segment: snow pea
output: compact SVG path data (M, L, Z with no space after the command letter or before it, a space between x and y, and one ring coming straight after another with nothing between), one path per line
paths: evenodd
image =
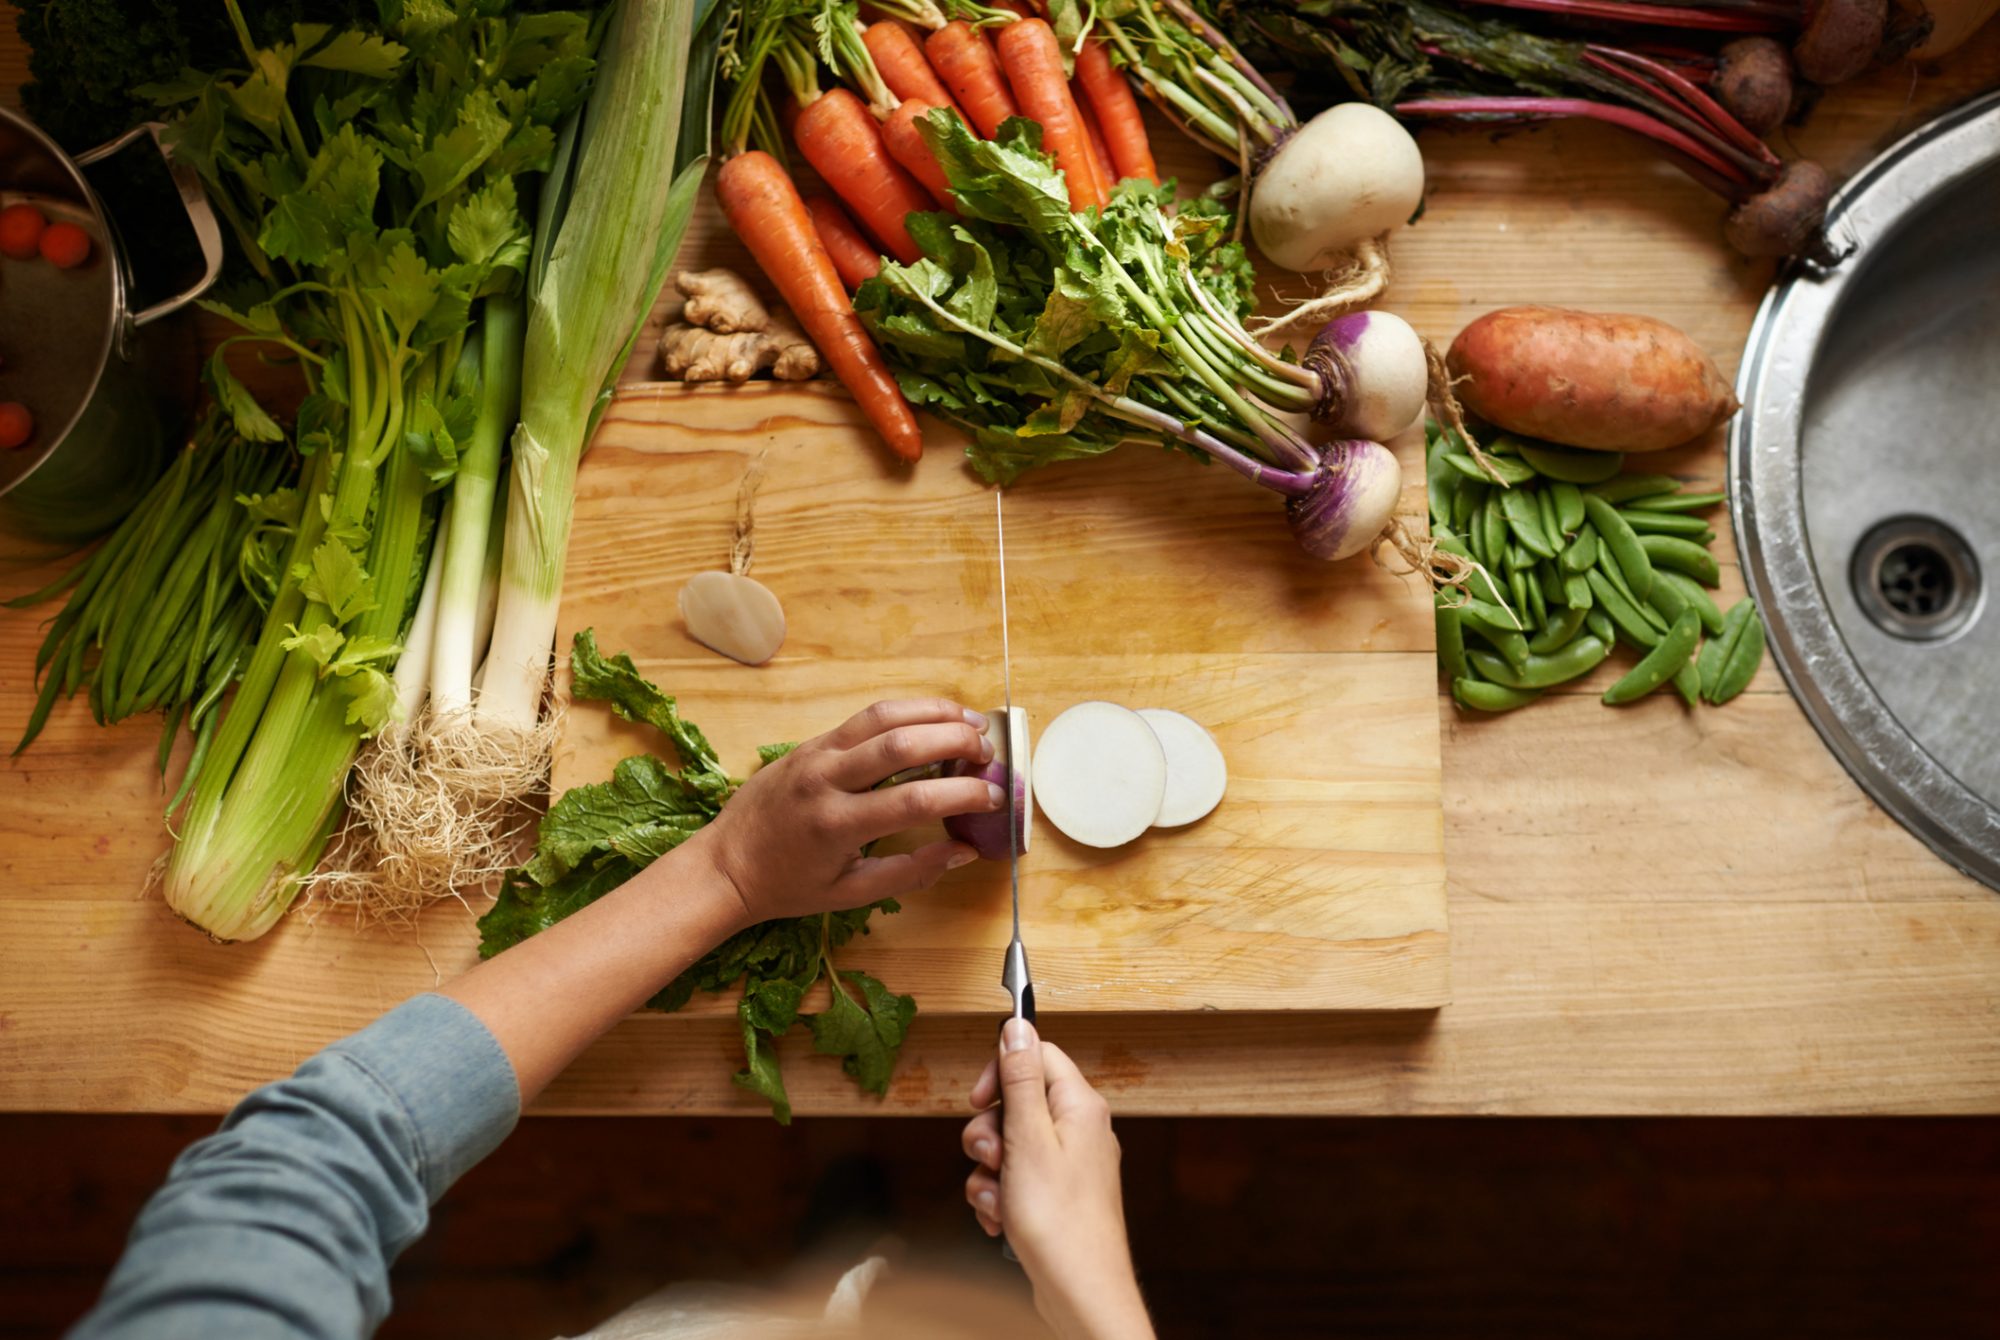
M1438 662L1449 680L1463 677L1468 673L1463 630L1459 607L1447 603L1447 593L1438 592L1435 620Z
M1529 654L1526 638L1522 632L1500 625L1495 625L1473 612L1469 603L1460 607L1460 620L1462 630L1473 634L1494 647L1510 665L1525 665Z
M1696 707L1699 702L1699 674L1694 659L1689 659L1674 676L1672 683L1688 707Z
M1527 599L1527 608L1534 626L1538 628L1546 625L1548 618L1548 609L1538 571L1531 569L1521 572Z
M1726 494L1719 492L1677 492L1672 494L1646 496L1639 505L1650 510L1669 512L1685 512L1701 510L1720 504L1726 500Z
M1521 462L1504 455L1487 455L1492 467L1490 472L1469 454L1448 451L1444 457L1449 466L1468 478L1484 483L1499 481L1511 486L1526 483L1535 478L1535 471Z
M1426 479L1428 506L1433 528L1452 524L1454 503L1461 476L1443 461L1443 449L1434 445L1428 451L1426 457Z
M1535 655L1548 655L1568 645L1584 627L1589 612L1587 608L1570 607L1562 610L1534 637L1528 641L1529 651Z
M1593 606L1586 611L1586 627L1592 635L1609 644L1615 641L1616 629L1608 615L1600 608Z
M1565 603L1566 596L1563 578L1554 561L1545 560L1536 565L1535 571L1546 606L1552 610Z
M1637 534L1664 534L1692 538L1709 529L1706 522L1698 516L1678 513L1656 512L1637 507L1620 509L1620 514Z
M1658 632L1665 632L1669 623L1657 615L1648 603L1638 598L1626 581L1609 550L1601 546L1596 569L1638 614L1642 620Z
M1628 703L1649 694L1674 678L1689 662L1695 651L1700 632L1700 620L1692 608L1683 611L1670 630L1627 674L1612 685L1603 695L1603 702L1613 705ZM1534 665L1532 655L1528 665Z
M1511 531L1520 544L1538 557L1554 557L1557 552L1556 546L1544 532L1540 516L1540 509L1534 495L1526 490L1510 489L1502 495L1501 506Z
M1470 530L1479 507L1487 495L1485 486L1466 480L1458 479L1452 497L1452 507L1451 528L1463 534Z
M1719 586L1719 567L1715 558L1702 546L1686 539L1662 535L1646 535L1638 538L1650 563L1684 572L1709 588Z
M1639 613L1636 607L1615 589L1601 571L1594 569L1585 576L1595 598L1595 607L1607 615L1619 634L1641 649L1652 649L1659 641L1659 634Z
M1575 483L1559 481L1549 485L1547 491L1553 500L1557 515L1557 526L1560 532L1567 536L1575 535L1585 523L1585 513L1582 491Z
M1617 504L1643 497L1672 493L1678 490L1679 482L1670 476L1655 474L1651 475L1622 475L1604 482L1590 485L1584 490L1587 494L1599 497L1608 503Z
M1480 711L1496 713L1511 710L1535 701L1542 693L1538 690L1522 691L1465 677L1456 679L1452 683L1453 696L1462 706Z
M1468 658L1477 672L1488 680L1514 689L1541 689L1572 680L1590 672L1608 656L1610 648L1596 637L1584 635L1549 655L1530 655L1524 667L1517 670L1490 653L1474 650L1468 652Z
M1520 457L1546 478L1575 485L1596 484L1612 479L1622 470L1624 457L1619 453L1570 449L1543 443L1524 442L1520 444Z
M1543 534L1557 551L1566 545L1567 536L1555 509L1553 495L1547 487L1541 487L1534 492L1538 508L1538 518Z
M1528 585L1524 569L1517 566L1511 568L1508 574L1509 589L1513 599L1512 608L1516 614L1525 617L1530 608L1528 600Z
M1651 561L1638 536L1615 507L1601 497L1592 494L1585 497L1586 514L1597 531L1601 544L1609 549L1636 600L1643 601L1649 596L1653 578Z
M1489 567L1498 566L1506 551L1507 539L1507 525L1497 500L1490 495L1482 503L1480 520L1481 558Z
M1573 575L1564 578L1565 604L1572 609L1590 609L1594 603L1591 588L1582 576Z
M1570 574L1580 574L1588 570L1595 562L1599 546L1595 529L1586 522L1565 549L1559 560L1564 572Z
M1656 569L1656 597L1662 586L1672 587L1684 597L1687 604L1696 609L1706 632L1712 638L1723 633L1724 616L1708 593L1701 585L1685 574L1668 569Z
M1517 543L1509 543L1502 566L1510 575L1516 572L1525 571L1533 566L1535 558L1525 547Z
M1704 654L1701 679L1702 696L1715 705L1726 703L1745 689L1759 668L1765 648L1765 633L1753 600L1747 597L1733 606L1727 617L1723 634L1709 644L1715 650Z

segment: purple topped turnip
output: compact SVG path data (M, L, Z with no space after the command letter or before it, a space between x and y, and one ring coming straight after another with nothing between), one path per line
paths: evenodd
M994 757L981 767L959 762L954 768L955 775L976 775L1010 792L1013 803L1001 810L953 816L943 822L948 835L973 847L982 859L1006 860L1015 849L1026 854L1032 831L1033 808L1028 720L1024 709L993 708L987 713L989 738L994 742ZM1009 836L1010 823L1014 831L1012 845Z

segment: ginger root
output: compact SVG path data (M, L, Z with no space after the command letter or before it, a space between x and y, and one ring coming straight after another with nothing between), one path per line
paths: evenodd
M769 327L769 313L755 291L742 277L726 268L696 272L680 272L675 277L675 286L685 299L681 317L684 322L718 333L761 332Z
M661 333L660 348L663 370L670 377L690 382L722 381L741 382L767 367L779 380L804 380L815 376L823 369L820 355L787 312L781 309L769 317L767 330L722 333L685 323L674 324Z
M767 308L748 283L732 271L718 269L676 274L675 287L686 298L680 320L663 330L658 344L664 375L690 382L746 380L767 367L780 380L805 380L823 371L821 356L786 309L779 307Z

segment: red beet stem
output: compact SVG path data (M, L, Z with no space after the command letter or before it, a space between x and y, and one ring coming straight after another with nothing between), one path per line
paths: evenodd
M1734 146L1763 164L1774 173L1782 167L1781 161L1762 140L1752 133L1705 91L1665 64L1635 52L1593 44L1586 49L1587 56L1597 57L1601 68L1607 61L1623 62L1651 75L1684 102Z
M1705 170L1696 175L1728 199L1737 199L1756 182L1743 169L1715 152L1711 147L1656 118L1628 108L1583 99L1538 97L1464 97L1420 100L1395 104L1397 115L1536 119L1579 118L1603 121L1644 136L1673 149Z
M1658 26L1746 33L1771 33L1787 31L1797 26L1800 16L1796 8L1782 5L1743 5L1712 9L1644 3L1637 0L1471 0L1475 3L1554 13L1570 16Z

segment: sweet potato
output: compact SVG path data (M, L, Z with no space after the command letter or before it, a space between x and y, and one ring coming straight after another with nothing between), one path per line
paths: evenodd
M1575 447L1622 452L1653 451L1680 445L1710 430L1734 413L1739 403L1715 364L1690 338L1669 324L1646 316L1591 313L1554 307L1522 306L1488 312L1458 333L1446 360L1462 402L1499 428Z

